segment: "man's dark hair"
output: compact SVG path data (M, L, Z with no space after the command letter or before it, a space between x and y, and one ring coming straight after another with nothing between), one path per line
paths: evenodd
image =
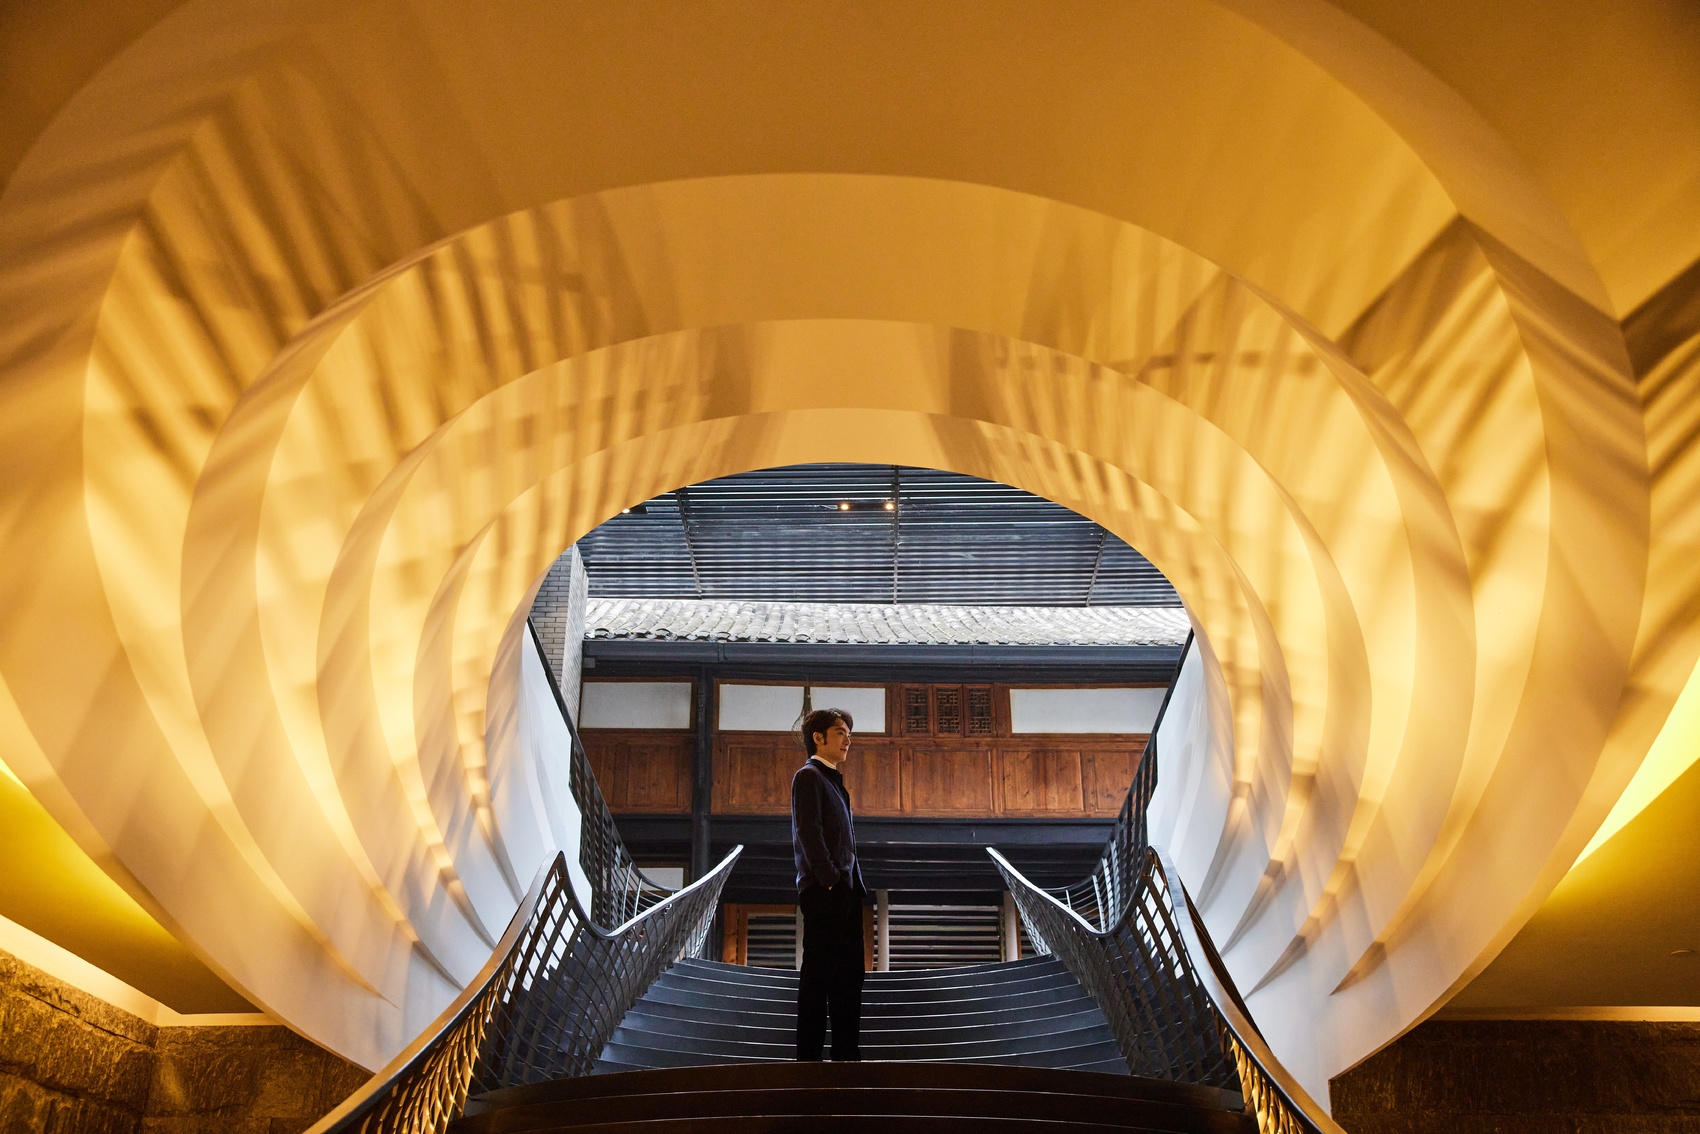
M818 732L824 735L836 722L842 722L846 728L853 731L853 719L847 711L835 708L824 708L815 710L806 715L801 727L802 738L808 756L815 756L817 748L813 735Z

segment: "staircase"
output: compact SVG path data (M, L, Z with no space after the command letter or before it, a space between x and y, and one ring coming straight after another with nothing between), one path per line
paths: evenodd
M503 1134L565 1132L580 1134L743 1134L876 1132L880 1134L951 1134L992 1131L1080 1134L1137 1131L1143 1134L1257 1134L1257 1121L1243 1112L1238 1093L1150 1079L1048 1068L971 1065L864 1062L836 1064L781 1063L683 1067L584 1077L496 1091L470 1101L465 1115L450 1127L457 1134Z
M1128 1067L1101 1011L1062 963L1048 957L1003 964L865 974L861 1049L864 1060L975 1063L1086 1070L1126 1076ZM766 1063L794 1060L797 972L688 959L667 970L625 1016L595 1066L595 1074L692 1065Z
M957 1131L1141 1131L1151 1134L1345 1134L1280 1066L1245 1011L1171 862L1145 840L1143 815L1156 776L1152 743L1100 862L1086 882L1057 893L1038 888L994 848L986 848L1044 956L1026 961L866 974L860 1063L794 1063L796 972L697 961L741 845L688 887L672 893L644 884L617 832L574 732L572 791L587 820L580 864L594 883L590 910L582 903L564 852L545 864L483 970L409 1047L308 1134L424 1134L574 1131L595 1134L876 1131L880 1134L944 1134Z
M880 1134L939 1133L974 1130L1198 1132L1212 1134L1255 1134L1238 1093L1131 1076L1102 1012L1063 965L1049 957L1004 964L867 974L863 998L862 1063L794 1063L797 973L686 959L664 973L626 1015L589 1076L500 1090L474 1098L453 1130L466 1133L575 1131L581 1134L660 1134L668 1132L866 1131L877 1120Z

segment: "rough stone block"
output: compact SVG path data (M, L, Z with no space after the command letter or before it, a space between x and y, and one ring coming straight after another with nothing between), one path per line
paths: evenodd
M368 1077L366 1072L281 1027L162 1028L157 1049L158 1059L145 1128L151 1134L199 1134L201 1130L260 1131L269 1134L275 1129L305 1129L336 1105Z
M1523 1134L1700 1134L1700 1024L1573 1021L1430 1021L1330 1083L1333 1117L1352 1134L1497 1134L1501 1131Z
M95 1100L67 1096L10 1074L0 1074L0 1134L137 1134L141 1129L142 1115L124 1108L105 1104Z
M154 1067L151 1047L111 1032L11 987L0 991L0 1068L58 1093L111 1103L140 1113L145 1108Z

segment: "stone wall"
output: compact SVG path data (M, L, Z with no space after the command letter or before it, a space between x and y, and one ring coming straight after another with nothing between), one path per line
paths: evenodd
M1333 1117L1352 1134L1700 1134L1700 1024L1584 1021L1429 1021L1329 1084Z
M367 1072L316 1046L284 1027L168 1027L160 1030L143 1134L298 1134L338 1104L370 1077Z
M367 1079L368 1073L279 1026L155 1027L0 951L0 1134L299 1134Z
M160 1029L57 980L0 951L0 1132L7 1134L42 1131L57 1134L129 1134L142 1128L156 1063L155 1047Z

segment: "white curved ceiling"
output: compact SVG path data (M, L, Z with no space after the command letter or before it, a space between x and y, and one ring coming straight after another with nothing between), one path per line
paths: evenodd
M1694 331L1662 331L1671 349L1634 363L1619 320L1700 253L1700 234L1672 253L1669 201L1694 199L1700 144L1664 114L1666 169L1640 153L1646 192L1586 185L1558 109L1534 131L1528 101L1415 28L1409 51L1386 36L1397 15L1310 2L860 5L754 10L739 4L206 3L190 0L108 58L43 62L70 95L27 145L0 203L0 529L10 553L0 561L0 754L69 836L194 955L256 1003L352 1058L377 1063L482 960L530 872L488 795L503 755L488 721L501 642L559 550L624 506L705 478L801 461L904 463L998 480L1073 507L1139 549L1173 581L1209 650L1227 770L1216 829L1194 835L1189 881L1271 1041L1313 1087L1432 1010L1490 961L1550 894L1639 765L1700 653L1687 485ZM1611 112L1693 96L1653 42ZM1607 220L1609 195L1647 219L1640 228ZM1590 27L1586 4L1550 16L1576 33Z

